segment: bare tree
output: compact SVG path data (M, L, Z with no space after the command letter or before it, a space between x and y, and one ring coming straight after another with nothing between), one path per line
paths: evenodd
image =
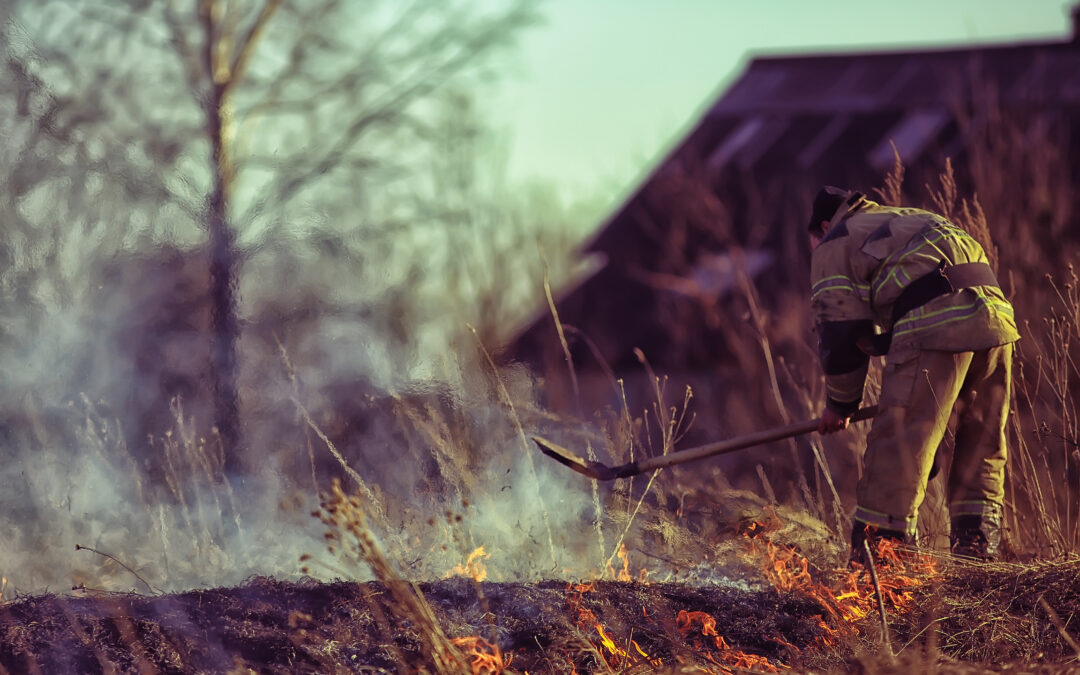
M236 284L245 255L262 247L305 208L377 185L384 193L393 195L393 179L410 173L409 143L423 139L428 130L426 102L442 86L472 75L482 75L491 57L536 16L533 0L510 0L493 12L477 9L467 2L380 2L249 0L88 0L84 2L23 3L14 9L8 29L8 68L22 73L23 99L36 102L27 138L39 138L71 156L55 163L119 187L132 210L142 207L150 236L203 226L209 255L214 348L212 363L215 423L227 448L226 473L236 473L243 443L238 404L237 341L241 331ZM385 205L378 218L384 223L409 216Z

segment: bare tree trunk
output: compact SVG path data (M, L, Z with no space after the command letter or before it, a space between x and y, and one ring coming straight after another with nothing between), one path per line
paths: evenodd
M210 254L210 289L213 349L211 366L215 425L224 449L224 472L227 480L236 481L242 477L243 434L239 416L237 346L240 328L236 295L238 254L235 245L235 236L229 220L229 215L235 171L230 144L232 132L231 90L240 77L259 27L265 24L278 2L271 0L243 46L240 58L233 62L229 53L222 46L230 41L221 34L220 7L214 0L203 0L198 8L205 38L204 62L211 85L204 103L207 129L211 146L212 185L207 204L207 223Z
M237 344L239 333L236 293L237 280L235 236L228 220L229 189L231 178L228 168L227 150L221 143L221 124L220 108L214 106L212 100L208 112L208 120L213 131L213 156L216 169L207 207L210 256L210 288L213 349L212 376L215 424L225 451L224 474L231 479L237 477L242 467L240 460L243 444L242 432L238 413L237 362Z

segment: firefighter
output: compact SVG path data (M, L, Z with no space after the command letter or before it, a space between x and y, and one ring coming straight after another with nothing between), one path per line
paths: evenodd
M887 537L914 545L917 514L935 465L935 457L952 415L956 414L954 449L947 485L953 554L987 560L997 559L1001 536L1006 456L1006 423L1011 394L1011 367L1014 343L1019 339L1012 307L1004 296L982 247L969 234L938 214L919 209L882 206L861 193L828 186L816 195L809 224L812 251L811 300L828 397L818 430L824 434L846 429L851 414L860 407L870 356L885 356L878 410L867 439L851 537L852 560L863 560L863 541Z

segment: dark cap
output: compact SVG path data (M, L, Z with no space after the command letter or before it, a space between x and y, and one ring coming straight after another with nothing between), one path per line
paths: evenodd
M822 234L821 221L830 221L850 194L847 190L832 186L824 186L817 194L814 200L812 211L807 227L811 233L819 236Z

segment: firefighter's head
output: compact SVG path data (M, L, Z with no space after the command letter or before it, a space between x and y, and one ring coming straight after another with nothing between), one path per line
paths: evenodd
M850 195L849 191L838 187L830 186L824 186L816 195L813 203L812 212L807 227L811 235L818 238L823 237L831 220Z
M807 226L811 239L811 246L813 250L826 234L830 228L852 211L857 210L865 204L865 199L863 193L831 186L824 186L816 195L813 204L811 216Z

